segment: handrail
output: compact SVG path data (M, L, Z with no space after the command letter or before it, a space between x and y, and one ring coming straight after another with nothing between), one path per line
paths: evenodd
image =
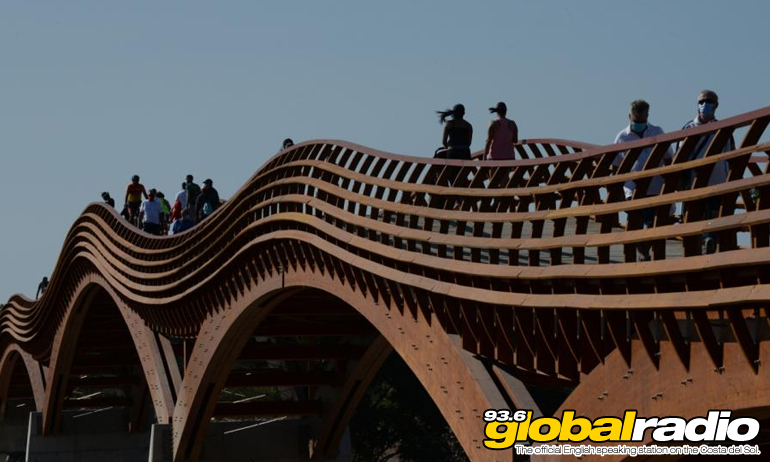
M589 304L590 293L575 288L575 304L566 303L560 293L539 294L529 285L550 278L600 281L667 274L700 274L751 260L750 273L770 261L770 174L755 168L747 177L747 165L765 160L770 144L757 144L770 119L770 107L695 128L622 144L604 146L554 139L523 140L520 146L557 146L542 150L544 157L506 161L451 161L394 155L339 140L308 141L273 156L222 207L195 228L174 237L154 237L132 228L112 208L90 203L68 231L48 289L39 301L14 294L0 314L0 347L13 340L38 357L44 357L64 312L76 302L80 288L97 273L154 328L159 331L192 334L204 315L238 293L239 278L291 264L288 254L273 254L275 248L302 248L331 265L365 275L455 298L490 305L502 303L536 308L549 305L579 309L609 309L616 299L604 294ZM710 291L685 286L693 308L713 309L715 299L742 305L765 300L770 286L737 284L735 288ZM638 309L675 309L674 295L638 294L617 306ZM632 160L648 147L657 160L672 143L680 143L673 164L661 167L651 160L641 171L630 172ZM719 258L695 254L698 238L705 232L718 233ZM719 161L729 163L732 175L724 184L708 186L704 180ZM656 246L654 262L638 263L630 259L640 242ZM709 135L715 139L704 158L689 161L695 139ZM680 226L667 219L668 207L681 201L692 211ZM720 146L737 128L750 127L740 147L726 153ZM697 213L700 202L718 197L721 213L707 220ZM679 175L686 171L695 171L697 180L691 190L678 190ZM655 176L664 177L661 194L645 198L646 184ZM619 194L624 181L638 181L637 195L627 202ZM641 212L654 208L657 224L651 229L641 229ZM681 255L673 262L664 258L667 239L670 247L681 246ZM615 175L608 169L617 152L628 156ZM748 249L737 246L737 234L748 232L753 236ZM624 261L609 259L610 246L624 247ZM585 264L585 250L597 251L597 264ZM618 228L615 216L628 213L627 229ZM476 287L480 280L495 281L499 289ZM550 253L545 267L538 256L541 251ZM572 220L572 234L566 235L566 220ZM523 265L518 252L529 252ZM567 260L562 257L569 248L573 252ZM202 296L208 303L194 301Z

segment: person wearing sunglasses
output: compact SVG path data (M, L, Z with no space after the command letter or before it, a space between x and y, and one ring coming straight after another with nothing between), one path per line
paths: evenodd
M715 112L719 105L718 95L713 90L703 90L698 94L697 103L697 115L693 120L684 125L683 129L692 128L717 121ZM726 161L718 161L713 167L707 185L711 186L726 182L728 177L728 165ZM707 198L703 205L702 220L718 218L721 201L719 197ZM712 133L708 135L700 137L695 147L689 156L688 160L700 159L705 156L714 136ZM702 234L702 254L709 254L715 253L717 248L717 235L713 231ZM735 142L732 136L722 147L717 146L712 155L731 151L735 149ZM695 183L692 171L686 171L683 180L683 190L690 190Z

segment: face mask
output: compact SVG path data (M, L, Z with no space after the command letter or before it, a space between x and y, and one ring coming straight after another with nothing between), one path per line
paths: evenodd
M644 123L636 123L632 122L630 125L632 131L638 133L643 133L646 129L648 124Z
M698 110L701 115L706 118L710 118L714 116L715 111L716 107L715 104L711 103L700 103L698 106Z

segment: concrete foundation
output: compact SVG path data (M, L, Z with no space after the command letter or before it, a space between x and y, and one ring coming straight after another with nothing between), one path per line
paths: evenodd
M26 462L146 462L148 457L150 432L128 433L126 424L128 420L125 409L110 409L102 411L65 411L62 420L62 432L55 436L42 436L42 414L38 412L30 413L26 454Z
M11 400L6 405L6 410L2 421L0 421L0 461L4 462L7 460L11 462L23 461L25 457L29 419L29 413L35 409L34 402L28 400L20 401Z
M296 420L271 421L211 422L199 462L225 462L248 461L271 462L305 462L309 460L309 429L306 421ZM172 462L173 448L171 425L152 425L149 462ZM336 459L326 460L330 462L351 462L352 458L349 434L347 431L340 446L340 451Z
M172 462L173 452L172 429L170 425L153 424L150 431L130 434L126 429L127 410L111 409L97 412L89 411L66 411L63 416L61 434L54 436L42 436L42 413L30 411L30 406L8 408L4 421L0 423L0 461L33 462ZM308 461L310 452L309 444L311 431L308 420L277 420L266 421L211 422L199 462L234 462L239 461L282 462ZM326 462L352 462L349 432L345 433L337 458Z

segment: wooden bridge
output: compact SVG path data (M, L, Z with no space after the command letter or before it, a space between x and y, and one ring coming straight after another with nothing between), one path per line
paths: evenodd
M394 350L416 374L473 461L512 460L513 453L485 450L481 415L485 409L541 409L531 390L570 392L561 406L589 417L620 414L631 408L643 415L701 416L713 408L756 417L770 429L770 373L760 360L768 354L770 283L770 179L767 169L770 144L760 143L770 118L770 107L692 129L620 145L598 146L560 140L531 140L516 147L522 161L447 161L395 155L337 140L306 141L274 156L220 209L193 229L171 237L153 237L134 229L103 203L88 205L67 235L48 289L39 301L14 295L0 313L0 414L25 403L40 413L42 439L60 434L66 409L123 409L125 432L142 432L149 421L172 429L168 451L175 462L202 460L207 432L217 422L278 416L307 423L308 458L333 461L359 399L389 353ZM707 186L713 167L724 160L729 166L728 182ZM716 235L716 253L702 255L702 234ZM664 179L661 194L646 198L647 186L655 175ZM631 172L632 164L645 149L652 149L643 171ZM637 262L638 245L651 245L652 261ZM718 201L718 216L704 218L704 201ZM632 200L625 200L622 186L629 179L638 184ZM642 212L654 211L654 227L643 230ZM658 166L670 146L677 152L670 166ZM706 140L706 155L689 160L701 140ZM672 204L682 204L682 223L671 217ZM683 173L695 175L690 189L681 189ZM610 168L619 152L626 155L617 173ZM735 150L724 150L731 136L739 141ZM6 271L13 271L13 262L2 262Z

